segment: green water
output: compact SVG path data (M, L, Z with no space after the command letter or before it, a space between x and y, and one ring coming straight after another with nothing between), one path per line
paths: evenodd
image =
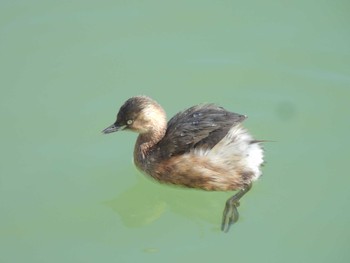
M0 262L275 262L349 262L350 220L349 202L350 198L349 152L350 98L350 5L348 1L206 1L202 0L178 1L155 0L145 1L15 1L1 0L0 5L0 104L1 112L0 219ZM137 94L146 94L158 100L170 116L191 105L203 102L215 102L230 110L250 116L245 124L257 138L277 141L265 144L267 165L263 168L264 175L241 201L239 222L226 235L219 230L224 202L232 194L191 190L159 185L138 172L132 164L132 153L136 135L127 132L105 136L99 132L113 122L117 110L126 99Z

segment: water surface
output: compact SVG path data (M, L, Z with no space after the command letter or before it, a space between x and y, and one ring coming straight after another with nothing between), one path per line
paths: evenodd
M8 1L0 2L0 106L1 110L0 221L0 262L7 262L200 262L350 262L348 246L350 239L349 221L350 179L347 165L349 158L350 39L349 28L349 3L345 1L177 1ZM276 141L265 145L267 165L263 168L264 175L241 201L239 222L226 235L219 231L224 202L232 194L198 191L159 185L138 172L131 161L136 134L123 133L104 136L99 132L113 122L117 110L126 99L137 94L147 94L162 104L170 117L178 111L197 103L215 102L230 110L250 116L245 124L257 138Z

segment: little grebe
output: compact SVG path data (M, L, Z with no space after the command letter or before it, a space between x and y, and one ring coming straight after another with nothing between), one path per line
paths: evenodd
M136 96L127 100L118 112L116 122L102 131L106 134L121 130L130 130L139 133L134 150L134 161L137 167L160 182L213 191L240 190L235 195L228 199L224 210L221 229L226 233L230 226L238 220L239 215L237 209L240 199L251 187L252 182L259 178L261 174L260 168L263 163L263 151L260 145L260 141L254 139L241 125L247 116L227 111L223 108L212 104L205 104L194 106L177 114L167 123L165 111L157 102L147 96Z

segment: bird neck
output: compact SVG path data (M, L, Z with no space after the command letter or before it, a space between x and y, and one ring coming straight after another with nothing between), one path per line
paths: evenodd
M166 132L167 126L166 120L164 116L164 120L160 121L158 120L157 124L152 125L152 129L145 133L140 134L137 139L135 146L134 153L135 157L134 155L135 160L145 159L147 155L150 151L164 136Z

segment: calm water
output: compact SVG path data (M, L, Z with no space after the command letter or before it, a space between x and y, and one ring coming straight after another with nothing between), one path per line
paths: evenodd
M0 102L1 112L0 219L0 262L192 262L349 262L350 220L349 162L350 36L349 1L343 1L167 1L14 1L2 0L0 4ZM170 116L191 105L203 102L215 102L230 110L249 115L246 125L257 138L277 141L265 145L267 163L263 170L264 176L242 200L240 209L241 219L227 235L219 230L224 201L233 193L217 193L183 189L159 185L139 173L132 164L132 152L136 134L123 133L104 136L99 132L112 122L119 107L128 97L145 93L159 101Z

